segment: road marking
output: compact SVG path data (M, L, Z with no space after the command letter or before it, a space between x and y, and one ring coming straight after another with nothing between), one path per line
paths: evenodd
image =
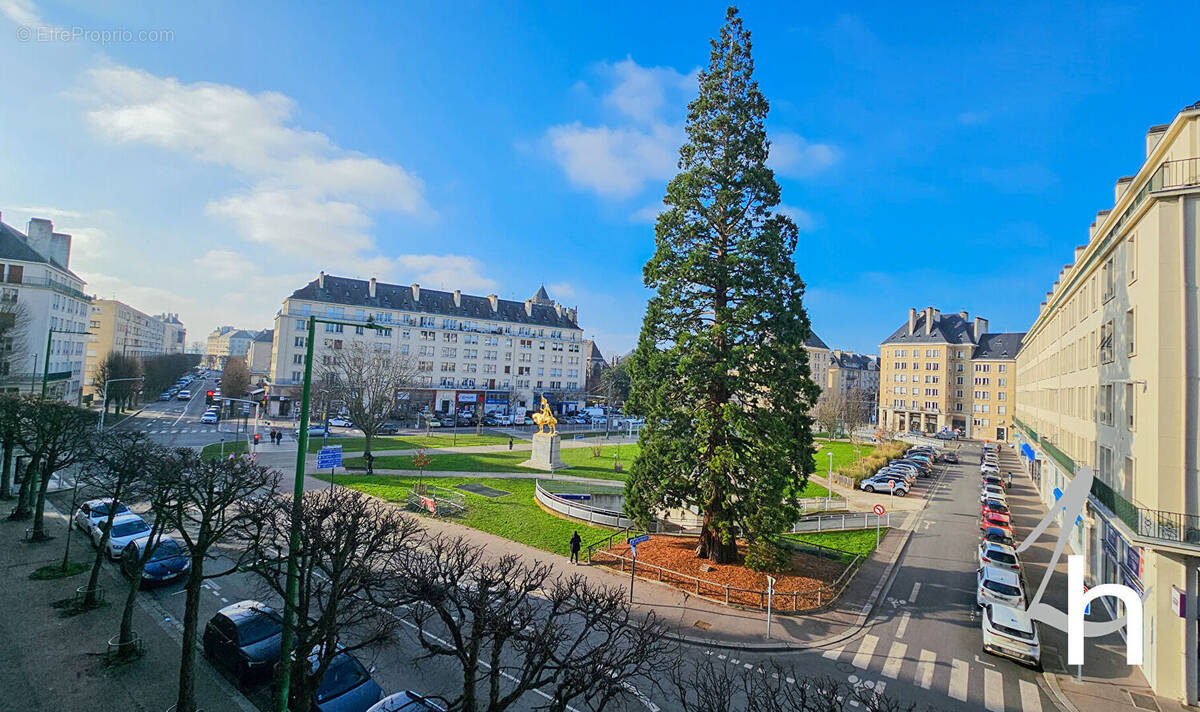
M860 646L851 663L855 667L863 669L868 667L879 640L876 636L868 634L864 637Z
M989 669L984 669L984 699L985 709L989 712L1004 712L1003 687L1003 679L1001 673L995 670Z
M930 689L936 662L936 654L930 651L922 649L919 658L920 661L915 672L914 681L918 686L924 689Z
M822 653L822 657L828 659L835 660L839 658L844 650L844 646L840 646L835 648L828 650Z
M901 638L903 637L909 622L911 615L908 611L901 615L900 623L898 627L896 637Z
M918 582L914 583L911 594L908 598L909 603L914 603L916 600L922 583Z
M885 663L882 670L882 676L893 679L897 679L902 664L907 650L907 645L899 642L894 642L891 646Z
M967 691L969 672L969 664L964 661L955 658L951 662L951 675L947 695L954 699L965 702L967 698Z
M1041 712L1042 708L1039 691L1037 685L1025 680L1019 680L1019 686L1021 702L1021 707L1024 712Z

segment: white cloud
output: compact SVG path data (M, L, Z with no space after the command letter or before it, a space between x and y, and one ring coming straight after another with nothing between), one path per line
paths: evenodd
M558 282L545 285L550 297L561 302L563 298L569 298L577 296L574 288L569 282Z
M813 143L794 133L786 131L778 131L768 134L771 144L768 164L773 170L782 175L801 178L814 175L834 165L840 158L840 152L832 144Z
M647 223L652 224L656 223L658 217L663 211L667 209L667 206L661 202L654 202L639 209L630 215L630 221L638 223Z
M605 97L605 102L633 119L642 123L651 124L659 121L669 99L674 100L688 92L694 93L696 86L696 70L686 75L670 67L642 67L628 57L623 61L609 65L603 65L604 71L615 80L615 85Z
M451 291L455 289L477 293L496 289L498 285L496 281L481 274L482 263L474 257L457 255L401 255L395 259L395 265L406 278L430 288Z
M800 232L811 232L816 229L816 221L812 214L800 208L784 204L781 204L774 209L780 214L790 218Z
M570 124L549 128L548 138L557 160L573 185L591 190L606 197L627 197L639 191L649 179L669 179L676 170L676 153L682 140L680 130L660 123L647 130L636 128L586 127L577 122Z
M39 26L43 24L34 4L29 0L0 0L0 13L7 17L15 23L24 26Z

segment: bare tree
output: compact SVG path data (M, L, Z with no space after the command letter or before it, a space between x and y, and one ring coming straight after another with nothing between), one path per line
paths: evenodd
M832 439L836 431L842 422L845 414L845 394L836 389L824 389L813 408L812 416L815 421L826 433L828 439Z
M195 451L180 449L178 453L180 473L172 494L173 500L166 509L171 526L177 529L192 564L185 586L186 595L177 712L195 712L194 671L201 586L204 580L230 574L237 570L242 558L218 573L205 572L205 560L215 555L218 547L231 541L263 507L254 503L255 498L274 496L280 474L245 458L203 459Z
M23 302L0 299L0 382L16 385L15 381L19 378L22 386L27 382L23 375L29 355L28 340L29 310Z
M655 617L639 622L632 620L622 591L592 588L582 577L552 578L552 567L509 555L494 559L462 538L434 536L408 562L408 571L400 580L410 604L406 612L417 628L417 636L427 658L453 661L461 671L463 685L448 707L463 712L502 712L534 689L551 689L548 709L559 712L571 704L582 704L597 712L614 700L633 694L629 688L663 671L664 652L669 646Z
M18 397L10 395L0 395L0 445L3 449L3 456L0 462L0 500L10 499L12 495L12 465L14 450L17 446L20 423L20 413L21 401Z
M54 473L74 466L91 457L96 436L94 428L97 414L62 402L37 400L30 397L24 399L18 438L22 447L32 455L22 486L23 493L28 486L31 499L34 493L33 486L36 481L36 499L33 509L33 526L32 541L43 541L50 538L45 531L44 514L46 495L50 480Z
M221 380L222 393L227 396L239 398L247 392L250 380L250 375L245 357L230 357L227 362L222 373Z
M323 355L314 384L319 384L327 403L337 399L343 401L353 423L364 433L364 456L369 461L372 440L387 420L395 404L397 392L407 388L415 381L416 363L408 356L382 350L378 345L369 345L361 341L352 341L347 348L332 350L331 354Z
M848 430L854 430L869 422L870 415L873 409L873 403L870 395L866 390L859 388L849 389L844 398L844 414L843 421Z
M348 652L389 639L401 622L389 610L399 604L400 580L404 573L404 563L422 530L417 520L375 499L347 488L305 492L301 508L300 544L297 553L299 586L295 624L295 656L290 675L290 708L309 710L314 696L338 651ZM287 594L287 556L293 500L283 497L258 500L263 509L248 521L243 533L252 565L270 591L284 599ZM316 659L315 667L308 664L311 655Z
M136 358L113 350L102 359L93 372L93 386L97 394L106 393L108 404L113 404L114 412L118 414L134 400L142 387L141 382L124 379L134 379L142 376L141 362Z

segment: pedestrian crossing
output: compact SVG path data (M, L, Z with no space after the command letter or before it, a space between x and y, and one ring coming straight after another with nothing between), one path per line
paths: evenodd
M822 651L822 658L848 664L860 671L855 675L864 679L875 669L882 678L911 683L924 690L943 690L947 697L959 703L966 703L971 699L974 685L982 684L983 709L989 712L1042 712L1042 694L1036 682L1019 678L1014 675L1004 675L998 667L1007 663L997 659L995 666L976 657L975 663L957 658L940 659L936 652L897 641L886 643L879 636L868 634L853 643ZM880 690L886 683L879 679L873 689ZM979 689L974 687L975 705L979 704Z

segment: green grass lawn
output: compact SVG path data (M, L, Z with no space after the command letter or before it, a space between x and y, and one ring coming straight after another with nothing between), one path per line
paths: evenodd
M372 443L373 450L381 450L458 447L507 444L508 440L506 436L487 434L476 435L472 432L461 432L456 435L445 433L432 433L427 436L376 436ZM329 437L327 445L342 445L344 452L364 451L365 437ZM316 437L309 440L307 450L311 453L318 452L322 446L322 438ZM523 442L518 439L517 443Z
M875 445L863 445L857 446L847 442L825 442L817 439L816 443L822 448L813 455L817 474L824 474L828 472L829 466L828 452L834 452L833 467L835 472L857 460L859 456L866 457L874 453Z
M228 441L223 444L223 452L225 456L231 454L241 454L247 452L247 442L243 440ZM205 458L216 458L221 456L222 450L222 443L215 443L205 446L201 451L201 456ZM260 444L260 448L271 447L268 440L264 439Z
M828 532L797 534L788 534L788 538L796 541L819 545L853 553L866 557L876 548L876 529L838 532ZM880 538L887 534L888 528L880 528Z
M612 534L612 530L592 526L582 522L569 521L550 514L538 506L534 499L535 481L530 479L476 478L436 478L425 482L448 488L468 482L476 482L511 493L500 497L491 498L466 492L466 513L452 519L468 526L547 551L567 556L569 552L569 541L573 531L579 531L585 545ZM357 476L337 475L337 483L401 505L405 503L407 490L417 481L417 477L399 476ZM328 475L314 475L328 482Z
M429 454L430 462L426 469L432 471L495 472L541 472L535 469L521 467L520 463L529 459L529 451L512 451L504 450L499 452ZM627 470L637 452L637 445L611 445L601 447L601 457L594 457L591 447L561 448L561 458L570 468L562 473L578 476L618 480L625 480L625 474L613 471L614 456L619 456L619 461ZM377 456L373 467L380 469L416 470L412 456ZM362 458L347 458L346 467L365 467Z

